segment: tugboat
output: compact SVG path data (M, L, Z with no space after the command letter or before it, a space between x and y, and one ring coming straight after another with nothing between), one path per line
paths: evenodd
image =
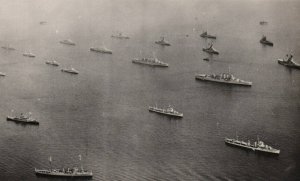
M272 146L266 145L262 140L261 142L257 136L257 141L252 144L251 143L249 140L246 142L237 139L239 138L236 135L236 139L232 138L234 139L226 138L224 140L226 145L227 144L231 146L234 146L251 150L256 151L267 153L279 155L280 154L280 150L270 147Z
M214 50L213 44L212 42L208 48L203 48L202 50L210 54L214 54L218 55L219 53L215 48Z
M59 66L59 63L54 60L52 61L46 61L45 63L49 65L55 66Z
M150 112L154 112L165 115L170 116L182 118L183 117L183 113L180 113L175 110L169 105L166 109L162 108L158 108L157 106L149 106L149 110Z
M161 37L161 40L157 41L155 41L155 43L163 46L170 46L171 44L167 41L166 41L164 37Z
M287 67L293 68L300 69L300 64L299 64L295 62L294 61L293 56L292 54L288 54L287 53L286 58L280 59L278 59L278 63Z
M91 47L90 50L91 51L97 52L100 53L108 54L112 54L112 50L107 49L106 47L100 48Z
M16 50L16 49L8 45L9 46L4 46L0 47L3 48L3 49L11 51Z
M30 52L27 52L23 53L23 56L33 58L36 56L32 53Z
M79 72L75 69L73 67L71 68L65 68L60 70L63 72L64 72L72 74L79 74Z
M119 35L111 35L112 38L121 39L130 39L130 37L128 36L122 35L122 33L117 34Z
M252 82L241 80L237 78L235 78L232 74L224 73L223 73L218 75L214 74L209 75L207 74L197 74L195 77L197 80L208 81L220 83L235 85L252 86Z
M272 42L268 40L267 40L266 36L263 36L261 40L260 41L261 44L266 45L273 46L273 42Z
M63 40L59 42L62 44L63 44L75 46L76 45L72 40L68 39L67 40Z
M205 38L216 39L217 37L213 35L209 35L206 30L205 32L203 32L200 36L200 37Z
M79 155L79 158L81 167L80 169L75 167L73 168L61 168L63 169L52 168L52 163L51 165L52 160L51 156L49 157L50 169L36 169L35 167L35 171L36 175L54 177L59 177L82 178L92 178L93 176L93 175L92 171L84 170L81 164L81 155Z
M30 112L26 114L21 113L20 116L7 116L7 121L13 121L17 123L28 124L40 125L39 124L39 122L32 118L31 119L31 114Z

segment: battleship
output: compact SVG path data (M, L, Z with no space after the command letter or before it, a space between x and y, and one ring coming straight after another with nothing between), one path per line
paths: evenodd
M134 58L132 61L132 63L138 64L142 64L147 65L158 67L166 67L170 66L168 64L161 61L156 58Z
M236 78L231 74L225 73L223 73L218 75L214 74L209 75L207 74L197 74L195 77L197 80L208 81L220 83L235 85L252 86L252 82L241 80L237 78Z
M21 112L20 116L7 116L7 121L13 121L17 123L28 124L40 125L39 124L39 122L32 118L31 117L31 113L24 114L22 113Z
M92 178L93 176L93 175L92 171L84 170L81 164L81 168L75 168L77 167L71 168L61 168L63 169L52 168L51 161L52 163L52 159L53 158L49 157L50 169L39 169L35 168L35 173L36 175L52 177L62 177L79 178ZM81 155L79 155L79 158L81 162Z
M212 42L208 48L203 48L202 50L210 54L217 54L218 56L219 52L215 49L214 48Z
M112 50L107 49L106 47L100 48L91 47L90 50L91 51L97 52L100 53L108 54L112 54Z
M294 61L293 56L292 54L288 54L287 53L286 58L280 59L278 59L278 63L287 67L292 68L300 69L300 64L299 64L295 62Z
M182 118L183 117L183 113L180 113L175 110L169 105L166 109L162 108L158 108L157 106L149 106L148 110L151 112L155 112L161 114L169 116Z
M280 154L280 150L273 148L270 146L265 144L264 142L259 140L259 138L256 139L258 140L253 143L255 144L251 144L251 142L249 140L246 142L239 140L238 141L238 137L235 139L225 138L224 140L226 144L231 145L229 146L234 146L251 150L255 151L259 151L260 152L274 154L278 155Z
M112 38L121 39L130 39L130 37L128 36L126 36L121 33L117 34L119 35L111 35Z
M266 45L273 46L273 42L272 42L268 40L267 40L266 36L263 36L260 41L261 44Z
M75 46L76 45L72 40L68 39L67 40L63 40L59 42L62 44L63 44Z
M171 44L167 41L166 41L164 37L161 37L161 40L157 41L155 41L155 43L163 46L170 46Z
M32 53L30 52L27 52L23 53L23 56L33 58L36 56Z
M200 36L200 37L205 38L216 39L217 37L213 35L209 35L206 30L205 32L203 32Z
M0 48L4 48L2 49L13 51L11 50L16 50L16 49L8 45L9 46L3 46Z
M65 68L60 70L63 72L64 72L72 74L79 74L79 73L76 69L72 68Z
M55 66L59 66L59 63L54 60L52 61L46 61L45 63L49 65Z

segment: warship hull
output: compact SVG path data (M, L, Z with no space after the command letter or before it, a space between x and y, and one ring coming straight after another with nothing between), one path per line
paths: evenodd
M300 69L300 65L288 63L285 61L281 59L278 59L278 63L287 67L291 68Z
M149 107L149 112L153 112L164 115L173 117L182 118L183 116L182 112L181 114L176 114L165 112L164 111L155 109L151 107Z
M214 54L219 55L219 52L218 51L214 51L208 50L204 48L202 49L205 53L206 52L210 54Z
M136 60L132 60L132 63L138 64L151 66L156 67L168 67L168 64L161 64L148 62L144 62Z
M112 51L106 50L97 49L93 48L90 48L90 52L91 51L99 53L108 54L112 54Z
M11 121L22 124L28 124L35 125L39 125L39 122L35 121L25 121L18 118L14 117L7 116L7 121Z
M56 172L51 172L48 170L41 170L35 169L35 174L39 176L52 177L58 177L75 178L87 178L91 179L93 177L92 173L72 173Z
M245 82L247 81L242 82L232 81L228 81L217 79L215 79L199 75L196 75L195 78L197 80L212 82L220 83L225 84L232 85L247 86L252 86L252 82Z
M273 46L273 43L269 41L265 41L261 40L260 43L264 45Z
M169 43L164 43L156 41L155 43L163 46L171 46L171 44Z

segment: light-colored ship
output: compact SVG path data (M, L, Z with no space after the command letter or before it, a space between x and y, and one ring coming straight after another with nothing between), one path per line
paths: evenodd
M214 74L209 75L207 74L197 74L195 77L197 80L208 81L220 83L236 85L251 86L252 86L252 82L248 81L246 81L236 78L231 74L225 73L223 73L218 75Z
M35 167L35 171L36 175L46 176L53 177L62 177L79 178L92 178L93 176L93 175L92 171L84 170L81 164L81 155L79 155L80 162L81 168L75 168L77 167L71 168L61 168L63 169L52 168L52 160L51 155L49 159L50 165L50 169L36 169Z
M100 53L108 54L112 54L112 50L110 50L105 47L99 48L92 47L91 46L90 51L92 51Z
M287 67L293 68L300 69L300 64L296 63L293 58L293 55L291 54L287 54L285 58L281 59L278 59L278 63Z
M111 35L112 38L123 39L130 39L130 37L122 34L123 33L120 33L116 35Z
M138 64L142 64L147 65L158 67L166 67L170 66L166 63L161 61L156 58L154 58L150 57L152 58L134 58L132 61L132 63Z
M266 36L263 36L260 41L260 43L264 45L273 46L273 42L272 42L268 40L267 40Z
M59 66L59 63L57 61L53 60L51 61L46 61L45 63L49 65L55 66Z
M36 55L30 52L26 52L22 54L24 55L23 56L27 57L34 58Z
M164 37L161 37L161 40L157 41L155 41L155 43L163 46L171 46L171 44L167 41L166 41Z
M208 48L203 48L202 50L210 54L217 54L218 56L219 52L213 47L213 43L212 42Z
M76 45L72 40L68 39L67 40L63 40L59 42L62 44L63 44L75 46Z
M216 39L217 37L213 35L209 35L206 30L205 32L204 32L199 36L205 38Z
M7 116L7 121L13 121L17 123L28 124L40 125L39 124L39 122L32 118L31 119L31 114L30 112L26 114L21 113L20 116Z
M60 70L63 72L64 72L72 74L79 74L79 72L75 69L72 67L70 68L65 68Z
M279 155L280 154L280 150L273 148L270 146L265 144L264 142L259 140L259 138L256 139L258 140L253 143L255 144L251 144L251 142L249 140L246 142L239 140L237 136L236 139L232 138L233 139L227 138L224 139L225 143L229 145L234 146L251 150L256 151L267 153L275 154Z
M165 115L170 116L182 118L183 117L183 113L179 113L178 111L174 110L174 108L169 105L167 108L159 108L156 106L149 106L149 109L147 109L151 112L154 112Z

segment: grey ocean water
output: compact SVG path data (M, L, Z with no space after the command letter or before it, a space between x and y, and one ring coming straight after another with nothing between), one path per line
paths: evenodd
M37 178L34 173L34 168L49 168L48 157L52 156L54 167L70 167L79 165L78 154L82 155L84 167L94 172L94 180L170 180L299 180L300 160L300 71L288 69L276 63L276 59L292 51L296 61L300 63L300 1L286 0L166 0L162 1L156 0L29 0L25 1L9 0L1 0L0 13L0 46L9 44L18 50L14 51L0 50L0 71L7 73L6 77L0 77L0 180L18 181L23 180L54 180L50 178ZM280 157L271 157L226 146L223 141L224 137L235 137L236 131L240 138L254 141L257 134L268 144L281 149ZM194 77L196 73L220 73L229 71L239 78L252 81L253 87L236 87L196 81ZM32 112L33 116L41 122L39 126L24 126L6 121L6 117L13 109L17 112ZM184 119L173 119L148 112L147 107L156 103L160 105L174 105L176 109L184 113ZM132 58L139 56L141 51L143 56L151 56L153 51L160 60L169 63L170 67L165 69L137 65L130 62ZM209 56L201 50L210 42L198 36L205 29L218 36L213 46L220 51L220 56L212 56L213 61L206 62L201 59ZM106 55L89 52L89 47L103 45L113 50L113 55ZM259 39L264 34L275 43L274 47L265 47L260 44ZM71 66L79 70L80 74L76 76L60 72L60 68ZM163 35L173 46L162 47L153 43ZM112 39L110 35L121 32L130 36L129 40ZM58 68L45 65L45 60L55 59L62 65ZM64 39L72 39L77 46L69 46L57 43ZM36 58L23 58L22 53L28 50L36 54ZM258 25L262 19L270 23L265 26ZM40 25L39 21L47 21L46 25Z

